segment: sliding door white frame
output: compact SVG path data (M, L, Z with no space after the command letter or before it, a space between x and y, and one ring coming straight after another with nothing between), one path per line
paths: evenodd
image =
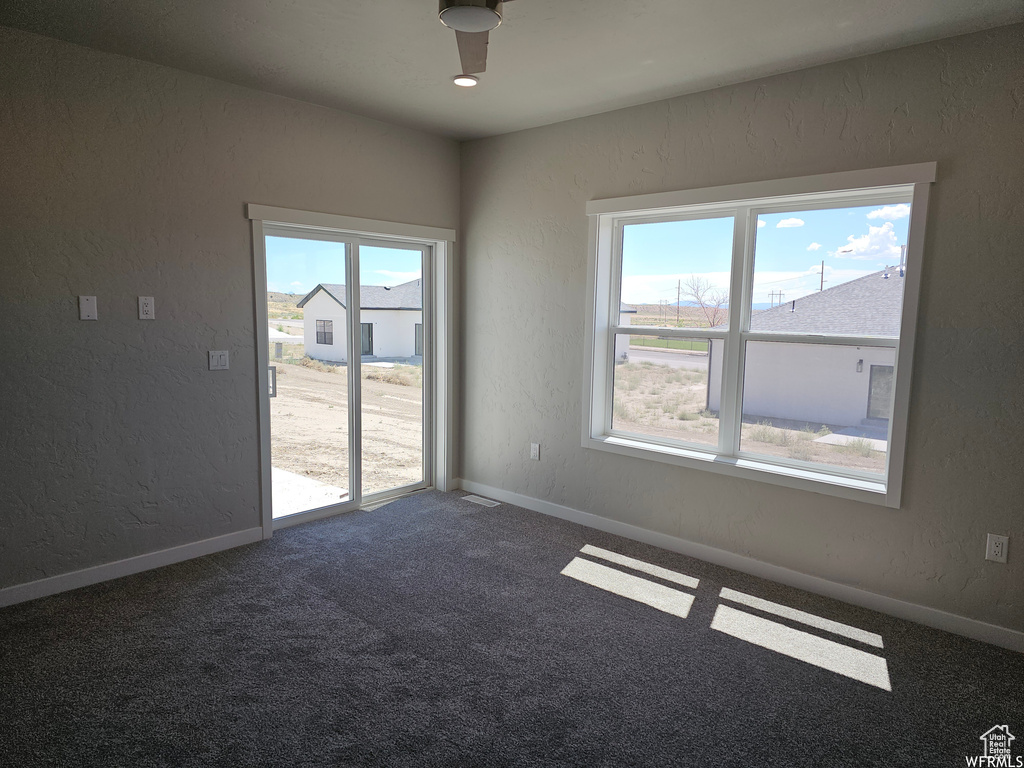
M360 503L377 502L423 487L451 490L454 481L453 446L455 409L453 399L454 373L454 321L452 304L454 272L454 230L247 204L247 217L252 221L256 341L261 521L265 539L271 537L273 529L355 509ZM269 347L266 296L266 267L265 238L268 234L346 242L347 246L347 280L351 287L349 317L358 317L358 244L420 247L424 265L424 482L375 494L361 500L360 454L361 423L358 399L360 367L358 356L350 355L349 389L356 397L349 410L351 487L352 501L285 518L273 520L270 476ZM349 321L349 349L359 349L359 323Z

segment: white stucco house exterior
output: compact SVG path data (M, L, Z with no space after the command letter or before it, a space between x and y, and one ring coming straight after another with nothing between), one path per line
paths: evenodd
M423 354L422 281L418 279L394 287L372 286L361 286L359 291L361 308L361 353L363 358L418 361ZM306 354L315 359L332 362L348 362L347 301L346 286L339 284L319 284L296 305L304 310L304 342Z
M744 419L784 419L837 426L883 425L891 416L895 349L889 348L767 342L748 342L744 375L743 406ZM892 267L753 315L750 330L763 332L808 333L897 338L900 331L904 280L901 267ZM708 410L718 412L720 405L723 342L717 339L710 344Z

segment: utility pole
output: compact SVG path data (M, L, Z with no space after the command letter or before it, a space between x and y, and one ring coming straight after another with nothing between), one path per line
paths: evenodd
M824 277L824 260L822 260L821 265L821 276L820 291L823 291Z
M680 317L680 311L681 289L681 280L677 280L677 291L676 314L676 326L679 327Z

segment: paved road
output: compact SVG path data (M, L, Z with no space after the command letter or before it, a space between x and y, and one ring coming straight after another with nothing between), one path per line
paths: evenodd
M303 328L303 320L283 319L278 319L270 318L268 323L272 326L281 325L287 327Z
M649 348L643 349L631 347L629 351L629 362L633 363L645 361L674 368L680 368L694 370L707 370L708 364L708 355L687 354L663 351Z

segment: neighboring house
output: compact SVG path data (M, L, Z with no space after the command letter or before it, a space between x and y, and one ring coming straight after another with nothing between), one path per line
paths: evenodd
M857 426L867 423L883 424L890 418L895 350L888 348L766 342L748 342L744 379L743 410L745 418L785 419L839 426ZM752 315L751 331L889 337L899 337L904 282L901 267L892 267ZM716 340L710 345L708 410L718 412L720 405L723 342Z
M397 359L407 359L421 356L423 351L422 300L422 280L414 280L394 287L360 286L361 322L361 356L366 357ZM319 284L296 305L304 310L304 342L306 354L315 359L334 362L348 361L347 344L347 294L345 284Z
M630 343L630 336L621 334L616 336L615 343L615 356L614 358L616 363L623 363L628 361L628 354ZM620 303L620 315L619 324L623 326L631 325L632 315L638 313L636 309L624 303Z

